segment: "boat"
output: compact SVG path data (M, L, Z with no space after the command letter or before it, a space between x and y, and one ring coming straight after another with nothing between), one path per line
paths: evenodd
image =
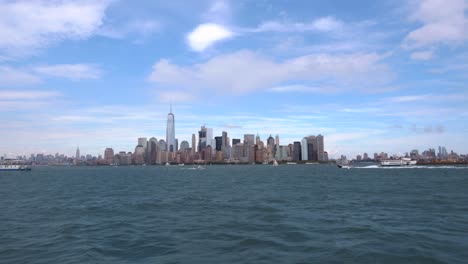
M171 166L171 164L167 162L166 161L165 166Z
M349 160L345 159L341 159L343 160L338 160L336 164L338 167L339 168L349 169L351 168Z
M340 168L346 169L350 169L351 167L348 165L338 164L336 165Z
M381 166L385 167L404 166L412 166L417 164L417 162L416 160L412 160L409 158L400 158L402 159L398 159L382 160L380 163Z
M277 159L273 160L273 166L278 166L278 162L275 160Z
M0 165L0 171L30 171L31 169L31 167L26 165Z
M294 165L298 163L294 162L288 162L285 164L290 165Z
M185 164L184 163L180 163L180 164L177 165L179 166L185 166Z

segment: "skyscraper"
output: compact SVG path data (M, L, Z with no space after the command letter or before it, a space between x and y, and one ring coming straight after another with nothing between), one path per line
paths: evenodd
M250 146L255 145L255 135L253 134L244 134L244 148L245 148L244 152L246 157L249 158L250 158L250 154L251 150Z
M241 141L242 140L238 139L233 138L232 141L232 145L233 147L237 144L241 142Z
M138 145L141 145L145 150L147 147L147 138L143 137L142 138L138 138Z
M114 152L112 148L106 148L104 152L104 160L105 160L108 165L109 163L109 165L113 163L114 157Z
M147 159L148 164L155 164L158 151L159 151L159 144L157 139L153 137L151 138L150 138L148 142Z
M194 134L192 134L192 144L191 149L192 147L192 153L195 153L196 151L196 135Z
M302 155L301 146L301 142L294 142L293 149L294 149L293 152L293 159L294 161L298 161L301 160L301 153Z
M223 149L229 145L228 139L227 135L228 135L226 131L222 131L222 149Z
M206 141L207 146L210 145L214 150L215 142L213 136L213 129L211 128L206 128Z
M207 130L205 126L202 126L199 132L198 131L199 136L198 151L199 152L201 153L205 148L207 145Z
M167 146L167 150L170 152L174 152L176 151L175 136L175 120L174 115L172 112L172 104L170 108L170 113L168 113L167 121L166 140Z
M320 134L316 137L317 143L317 152L318 160L321 161L325 161L324 152L324 137Z
M308 151L308 143L307 138L303 138L301 141L302 156L302 160L309 160Z
M76 152L75 160L75 164L78 164L80 159L80 151L79 147L77 147Z
M216 151L220 151L222 150L222 146L223 138L222 136L218 136L216 137L215 138L215 147Z

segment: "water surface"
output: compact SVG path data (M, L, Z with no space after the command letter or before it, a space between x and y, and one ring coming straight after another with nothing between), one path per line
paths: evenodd
M240 166L209 166L204 170L193 170L191 166L177 167L39 167L30 172L0 172L0 263L7 263L433 263L468 263L468 167L458 167L395 169L367 168L340 169L327 165L286 165L277 167L256 165Z

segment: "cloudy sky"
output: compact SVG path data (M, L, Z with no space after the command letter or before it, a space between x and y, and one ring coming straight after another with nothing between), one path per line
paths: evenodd
M315 1L259 0L218 1L214 0L180 1L71 0L27 1L0 0L0 154L61 153L72 154L78 145L83 153L101 154L106 147L128 151L133 150L138 137L165 138L165 120L171 102L175 113L177 139L188 140L204 124L213 128L216 136L227 130L230 137L241 137L245 133L259 133L263 140L270 134L279 134L282 145L312 134L324 134L326 148L332 157L343 153L349 155L378 152L403 153L415 148L421 150L442 145L461 153L468 153L468 0Z

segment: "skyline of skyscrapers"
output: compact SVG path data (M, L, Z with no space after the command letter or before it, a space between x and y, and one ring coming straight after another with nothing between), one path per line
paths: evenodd
M274 160L285 161L298 161L302 160L301 142L297 142L287 145L280 145L280 137L277 133L274 138L271 134L267 139L267 145L262 141L259 134L243 134L243 140L236 138L232 138L232 146L227 131L222 131L219 136L213 137L213 129L204 125L201 126L197 134L193 133L191 140L191 146L187 140L183 140L179 149L178 144L178 140L175 136L175 116L171 107L167 117L166 136L166 141L162 139L158 141L155 137L151 137L148 141L146 137L138 138L136 147L132 155L132 163L137 165L146 164L162 164L172 162L178 163L204 161L254 163L268 163ZM303 156L312 161L324 161L323 156L323 136L320 135L304 137L303 141L306 140L308 145L304 147L305 151ZM104 155L106 160L110 165L110 148L107 148ZM198 145L196 144L198 135Z
M187 140L182 140L179 148L178 140L175 136L175 116L171 107L167 117L166 140L154 138L139 137L133 152L120 151L115 153L112 148L107 147L104 151L104 163L113 164L113 156L123 156L120 162L127 164L130 154L131 164L163 164L169 162L186 162L205 161L255 163L261 163L270 162L275 159L279 161L310 161L323 162L328 160L328 154L325 150L324 143L324 136L320 134L304 136L301 140L295 141L287 145L280 145L280 138L278 134L268 136L265 144L258 133L254 135L249 133L243 134L243 140L236 138L230 138L227 131L221 131L220 135L213 137L213 129L203 124L198 132L198 141L196 132L192 134L191 143ZM437 155L435 149L430 149L421 154L416 150L412 150L408 155L412 157L434 157L443 160L457 156L452 152L448 153L445 147L439 146ZM77 146L74 160L89 160L92 156L84 158L80 156L80 150ZM374 160L388 158L387 153L374 154ZM358 160L369 160L369 155L365 152L363 156L359 155ZM38 155L37 161L40 161L42 156Z

